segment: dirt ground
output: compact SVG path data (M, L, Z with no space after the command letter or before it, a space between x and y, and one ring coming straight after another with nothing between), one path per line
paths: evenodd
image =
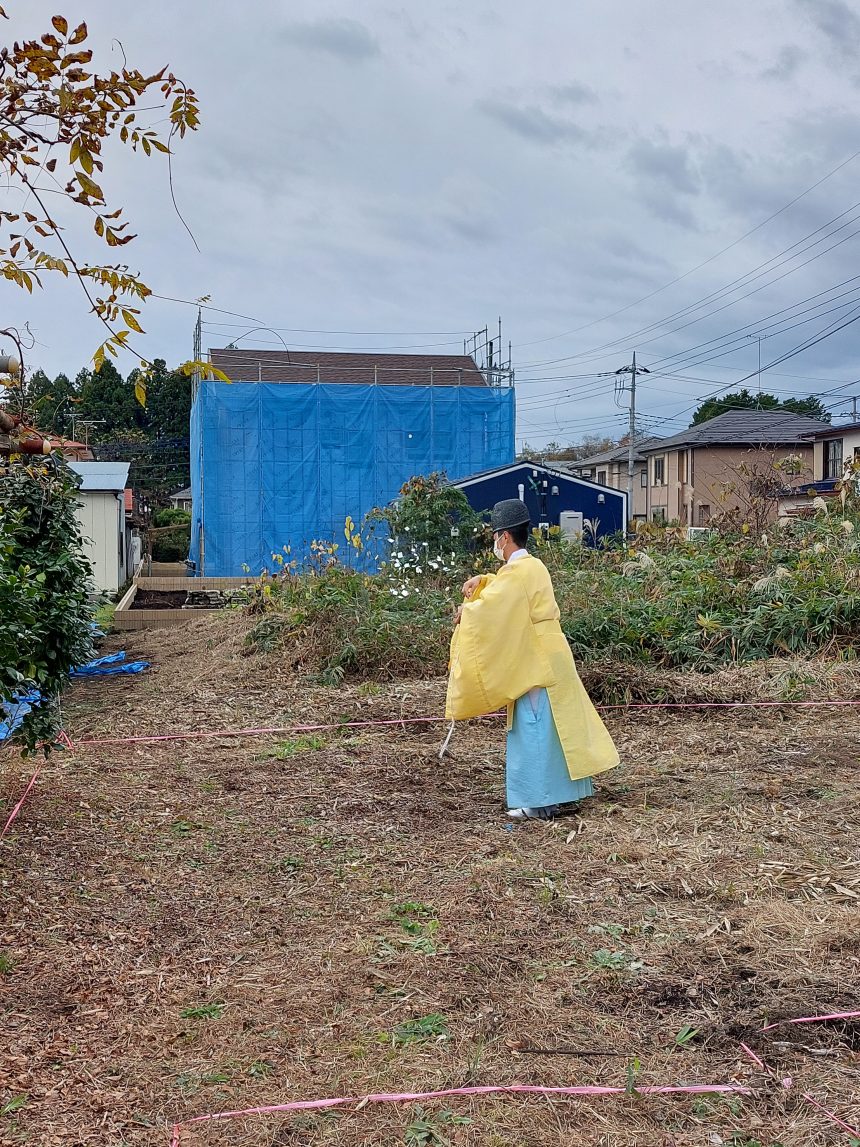
M458 728L444 763L437 760L443 725L393 726L312 734L76 747L52 757L0 850L0 1144L169 1146L172 1122L205 1113L319 1097L513 1083L619 1085L631 1094L582 1100L508 1096L241 1118L185 1127L181 1147L277 1147L374 1144L607 1147L814 1147L852 1140L802 1098L809 1093L852 1126L860 1126L860 1022L841 1021L760 1031L766 1022L860 1008L859 710L612 713L609 722L624 760L574 818L510 827L503 816L503 732L499 721ZM442 681L317 687L279 674L277 657L243 658L237 619L219 619L186 629L130 635L122 647L155 663L145 676L77 682L67 698L67 728L74 742L178 731L383 719L440 712ZM23 790L34 766L0 754L0 825ZM637 1091L651 1084L746 1085L752 1095L644 1096ZM743 1056L742 1040L773 1068L775 1079Z

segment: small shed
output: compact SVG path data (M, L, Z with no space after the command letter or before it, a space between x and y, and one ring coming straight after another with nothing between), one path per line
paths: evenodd
M126 462L73 462L68 465L81 478L77 516L85 542L86 554L92 564L96 591L100 593L115 594L132 574L131 536L126 527L125 493L130 464Z
M624 531L627 521L626 492L580 478L546 465L529 462L520 462L475 474L451 484L463 491L473 509L480 512L491 509L496 502L507 498L520 497L529 508L533 526L545 523L550 526L560 526L568 536L581 532L585 523L592 523L586 534L592 533L599 540Z

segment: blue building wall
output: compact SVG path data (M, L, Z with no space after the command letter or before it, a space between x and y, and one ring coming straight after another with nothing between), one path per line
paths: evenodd
M370 509L388 504L411 476L442 470L452 479L512 462L514 455L514 390L490 387L201 382L195 395L191 418L191 479L193 510L191 557L197 571L212 576L240 576L247 565L254 574L272 566L272 555L290 544L293 558L303 559L313 538L344 543L344 522L349 514L357 524Z
M484 474L476 474L470 479L452 483L462 489L471 506L479 512L491 509L494 503L503 499L519 497L519 485L524 486L524 500L529 509L533 525L537 525L541 520L541 491L546 480L546 519L550 525L558 525L560 513L565 510L581 512L586 520L598 521L597 538L608 537L625 529L625 494L584 480L579 480L546 467L523 463ZM558 489L557 496L552 494L553 487ZM536 482L538 490L533 489Z

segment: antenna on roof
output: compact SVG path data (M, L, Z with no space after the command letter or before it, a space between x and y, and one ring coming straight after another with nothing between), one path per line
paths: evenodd
M475 361L478 368L484 375L488 385L497 387L513 385L512 346L509 340L507 360L503 360L503 343L502 320L500 315L498 321L498 337L490 338L487 326L464 341L464 353L470 355Z

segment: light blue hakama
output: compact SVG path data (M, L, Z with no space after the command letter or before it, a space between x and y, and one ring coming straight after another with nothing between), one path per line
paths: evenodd
M509 808L538 808L575 802L593 795L593 785L590 777L571 781L545 689L539 689L518 699L515 703L512 727L507 735L506 762L507 803Z

